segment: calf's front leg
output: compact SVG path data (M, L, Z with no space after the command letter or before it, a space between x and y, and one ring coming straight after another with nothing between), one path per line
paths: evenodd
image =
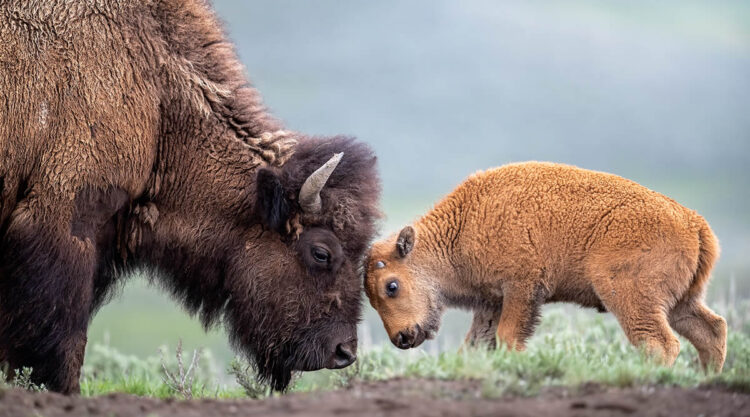
M486 348L491 350L496 348L496 332L502 309L502 304L498 308L493 309L481 307L474 310L473 321L470 329L466 336L462 345L460 351L471 348Z
M509 348L521 351L525 349L527 339L532 336L534 331L540 320L541 308L546 298L547 290L540 284L529 285L523 282L512 282L503 285L503 305L497 328L497 340Z

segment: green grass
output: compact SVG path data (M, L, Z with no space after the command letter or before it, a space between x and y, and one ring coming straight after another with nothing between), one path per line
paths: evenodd
M295 378L288 392L300 392L337 389L359 381L383 380L396 377L474 380L481 381L482 395L492 397L505 394L532 395L547 387L563 386L573 389L585 383L597 383L608 386L623 387L642 385L664 385L690 387L705 385L719 385L750 393L750 334L738 329L729 333L727 360L722 374L706 375L701 371L695 349L681 338L682 350L674 366L670 368L659 366L628 344L620 328L608 315L578 315L574 321L564 308L548 311L540 327L524 352L516 352L503 349L494 351L475 350L461 353L448 351L434 356L420 350L400 351L389 345L372 348L362 352L356 365L342 370L304 373ZM88 396L117 392L163 398L181 396L164 382L163 359L158 355L142 358L122 354L107 345L90 345L82 377L82 394ZM248 397L259 398L270 395L265 388L254 383L252 368L242 362L234 362L229 373L248 388L248 392L226 375L207 351L198 363L192 390L194 397ZM175 373L176 363L174 353L165 356L166 366ZM189 361L190 351L184 355Z
M297 381L294 390L328 389L358 380L379 380L397 377L448 379L469 379L482 381L484 396L495 396L504 394L533 395L546 387L562 386L573 388L591 382L613 387L627 387L641 385L664 385L690 387L705 385L718 385L750 393L750 335L735 331L729 334L727 360L723 372L717 375L701 372L696 350L683 339L681 353L673 367L660 366L626 342L621 330L609 320L592 319L583 332L566 329L561 324L565 317L557 315L548 318L543 333L535 337L523 353L504 349L493 351L477 350L461 353L447 352L436 355L425 354L405 355L391 347L387 346L364 353L359 360L358 367L336 372L321 372L316 375L305 375Z
M143 358L133 355L123 354L116 349L103 344L94 344L89 347L81 378L81 395L92 396L115 392L123 392L137 395L161 398L180 397L180 393L171 388L165 381L164 367L175 373L179 373L174 351L164 346L158 349L164 354L153 355ZM195 397L227 398L244 396L243 389L230 381L221 381L222 372L216 366L217 361L210 352L202 350L195 367L192 391ZM185 352L184 370L188 367L192 352Z

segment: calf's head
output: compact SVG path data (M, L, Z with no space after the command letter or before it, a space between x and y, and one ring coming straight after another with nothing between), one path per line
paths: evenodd
M380 188L375 166L375 157L367 146L344 137L324 140L311 139L299 143L290 159L279 167L265 167L258 170L254 205L259 225L248 227L242 249L231 263L235 270L225 276L234 281L225 313L235 345L253 357L260 377L271 382L275 389L284 389L290 381L291 372L346 367L356 359L357 339L356 327L361 317L361 282L364 253L375 232L375 224L380 215L377 205Z
M428 255L422 251L415 249L418 245L415 229L407 225L399 234L375 243L371 249L366 268L365 290L371 304L379 314L392 343L402 349L417 347L426 339L433 338L439 327L442 310L439 292L430 271L426 266L431 263Z

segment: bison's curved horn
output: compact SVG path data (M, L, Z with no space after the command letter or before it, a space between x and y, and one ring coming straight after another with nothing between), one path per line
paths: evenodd
M320 194L328 179L343 157L343 152L336 154L308 177L300 189L299 198L299 202L300 206L305 213L316 214L320 212L322 205Z

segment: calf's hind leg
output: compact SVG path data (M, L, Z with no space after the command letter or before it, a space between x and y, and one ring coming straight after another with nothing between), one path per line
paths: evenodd
M617 314L613 311L630 342L634 345L645 349L646 353L656 359L665 366L672 366L680 351L680 343L669 327L666 316L662 311L655 310L647 306L631 305L629 311Z
M630 342L637 347L644 348L647 354L655 358L664 365L671 366L680 352L680 343L670 328L665 311L669 301L666 294L659 294L660 286L646 278L636 277L620 274L615 274L594 282L594 288L606 308L615 316Z
M696 347L702 367L707 370L718 372L722 370L726 355L727 322L708 308L700 299L688 299L679 301L669 314L669 322L673 329L686 338Z

